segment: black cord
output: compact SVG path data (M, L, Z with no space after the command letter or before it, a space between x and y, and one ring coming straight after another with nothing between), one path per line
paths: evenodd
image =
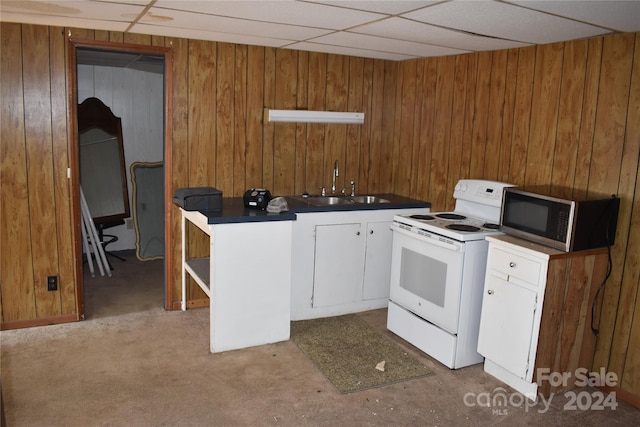
M608 264L607 271L606 275L593 298L591 314L591 329L594 335L597 337L599 336L599 329L594 326L595 320L595 313L598 297L600 293L604 287L611 273L612 269L611 246L609 245L607 246L608 252Z
M612 271L611 243L609 232L613 215L612 209L609 209L609 217L607 223L606 231L607 249L608 261L607 272L603 280L595 294L592 302L591 315L591 329L594 335L597 337L599 336L599 328L596 328L595 323L595 313L597 302L599 295L604 287ZM612 201L617 197L612 194Z

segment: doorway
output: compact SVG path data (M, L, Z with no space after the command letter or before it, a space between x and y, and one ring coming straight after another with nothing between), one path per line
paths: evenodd
M76 298L80 318L85 319L85 280L83 261L82 234L80 228L80 172L77 112L78 104L88 97L97 97L112 109L113 114L122 118L123 136L129 194L133 194L130 172L130 165L137 162L162 162L164 166L164 206L163 213L165 234L164 239L165 255L163 260L151 262L143 268L162 269L161 276L163 283L163 304L165 309L171 309L172 289L166 282L172 267L170 247L171 237L170 198L171 190L171 128L170 124L171 88L171 50L164 47L69 40L68 56L69 108L69 132L70 178L74 224L74 241L76 268ZM118 238L107 249L117 254L134 255L124 257L131 263L145 263L135 258L137 238L133 215L109 230L108 234ZM114 270L129 271L133 266L124 267L123 261L113 257L108 257Z

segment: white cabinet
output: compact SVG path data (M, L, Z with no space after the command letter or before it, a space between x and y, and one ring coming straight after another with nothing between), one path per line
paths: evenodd
M347 224L317 225L315 235L315 256L313 298L313 307L325 307L337 305L355 303L358 298L358 284L362 283L364 255L364 236L361 232L361 223L348 223Z
M392 220L381 222L370 222L323 225L317 225L315 231L315 256L312 307L326 307L356 303L360 300L388 299L389 295L389 287L392 234L390 227Z
M332 316L386 307L388 303L389 292L392 236L389 228L394 215L425 213L429 212L429 208L410 208L408 209L388 209L298 213L293 225L292 258L292 320L299 320Z
M489 245L478 345L478 352L488 359L526 381L530 381L532 376L532 350L534 329L539 322L539 316L536 316L540 291L544 289L545 282L540 283L541 271L546 269L546 258L535 254L525 254L507 247L501 247L494 242Z
M489 247L478 343L478 352L485 357L484 370L535 401L539 393L545 396L563 389L573 388L571 381L561 384L551 384L541 373L549 374L555 372L566 373L573 379L578 368L590 369L595 346L595 339L589 327L591 318L586 315L596 288L602 282L607 262L606 250L602 249L580 252L566 253L507 235L487 237Z
M390 228L392 221L383 221L381 222L368 222L366 232L366 247L364 273L362 296L363 300L387 299L389 296L392 243L392 232Z
M478 352L523 379L527 377L537 297L537 293L524 287L509 282L489 273L487 279L483 301L483 308L478 345Z

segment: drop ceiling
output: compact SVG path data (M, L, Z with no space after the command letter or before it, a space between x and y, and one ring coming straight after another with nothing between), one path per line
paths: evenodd
M103 30L225 42L330 53L398 61L417 58L510 48L587 38L611 33L640 31L640 1L581 1L518 1L461 0L441 1L414 0L208 0L60 0L26 1L0 0L0 21Z

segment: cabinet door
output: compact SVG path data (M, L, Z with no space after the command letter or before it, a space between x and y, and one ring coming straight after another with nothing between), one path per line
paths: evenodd
M361 297L361 285L363 280L364 266L364 236L361 232L361 223L351 223L349 224L321 225L316 226L315 257L313 293L313 307L322 307L352 303L358 301Z
M387 221L383 222L367 223L365 261L363 291L363 299L366 300L374 299L389 298L391 261L392 243L392 232L390 228L392 221Z
M488 273L483 300L478 345L478 352L488 359L525 380L529 366L529 355L531 347L532 334L537 294L530 290L506 281Z

